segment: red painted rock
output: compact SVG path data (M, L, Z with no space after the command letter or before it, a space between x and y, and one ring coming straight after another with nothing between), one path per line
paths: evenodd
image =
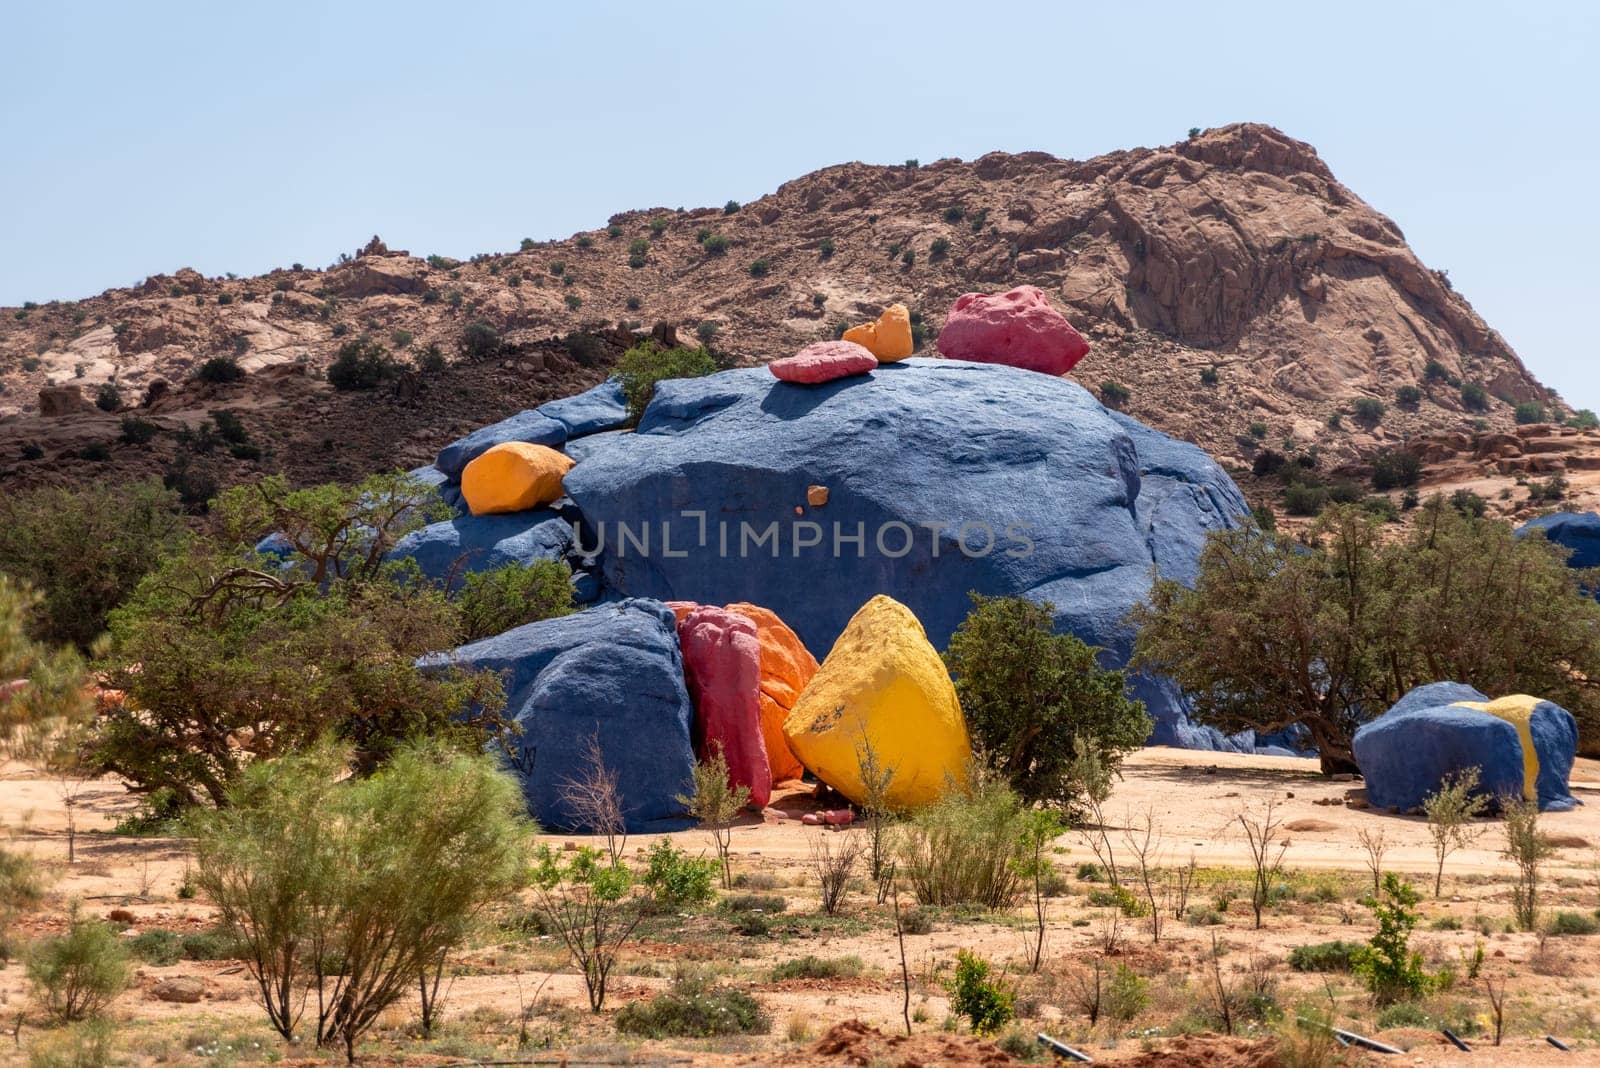
M800 350L796 355L771 362L767 365L773 375L783 381L801 384L817 384L874 370L879 364L878 359L864 346L851 341L836 340L813 343Z
M760 808L770 801L772 776L763 739L760 711L761 649L755 624L745 616L720 608L702 605L685 614L678 627L686 679L695 708L694 744L702 761L720 749L728 764L731 784L750 788L750 803Z
M1007 365L1053 375L1068 373L1089 350L1089 344L1049 302L1042 290L1027 284L1000 294L967 293L956 300L938 339L938 350L947 358Z
M818 663L794 631L768 608L744 602L727 605L729 610L745 616L755 623L761 647L761 721L766 750L775 782L798 779L804 774L804 767L793 753L783 729L789 713L807 684L818 670Z

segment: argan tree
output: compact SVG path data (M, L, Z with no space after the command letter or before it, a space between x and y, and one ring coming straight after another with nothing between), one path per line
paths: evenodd
M944 656L975 745L982 759L1025 801L1069 808L1080 802L1086 786L1073 775L1080 746L1090 747L1108 773L1114 773L1123 754L1142 745L1152 727L1142 704L1126 697L1123 673L1101 669L1094 649L1075 637L1053 631L1054 606L1018 597L988 597L972 592L972 610L952 635Z

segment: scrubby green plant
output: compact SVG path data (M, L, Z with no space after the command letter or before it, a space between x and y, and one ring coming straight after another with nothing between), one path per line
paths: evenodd
M1122 962L1116 962L1113 967L1105 996L1105 1012L1113 1020L1124 1023L1134 1020L1150 1005L1149 981Z
M458 340L458 349L464 358L470 360L481 360L495 357L501 352L502 342L498 331L491 324L481 321L474 321L463 328Z
M145 444L151 441L159 431L159 427L154 423L136 416L129 415L122 417L120 439L124 444L138 445Z
M651 846L647 854L647 865L641 881L649 889L653 904L659 909L668 910L702 906L715 896L713 881L719 873L719 864L713 860L691 856L674 846L669 838L661 837Z
M1422 463L1420 456L1405 449L1384 449L1376 454L1373 459L1372 485L1376 489L1385 491L1399 487L1411 487L1421 479Z
M948 985L952 1013L969 1019L973 1034L983 1036L994 1034L1015 1018L1016 993L1003 979L992 976L990 962L964 949L958 951L954 974Z
M715 746L711 757L696 763L693 773L693 791L687 795L679 795L676 799L686 812L711 834L722 871L723 889L732 889L732 877L729 856L733 820L749 801L750 787L732 784L726 757L719 746Z
M1288 963L1291 969L1303 972L1330 972L1351 970L1353 957L1363 947L1358 943L1340 940L1331 941L1294 947L1288 955Z
M819 243L819 256L823 259L828 259L834 255L836 248L834 240L830 237L825 237Z
M614 375L620 383L627 407L630 423L636 424L653 397L658 382L670 379L701 377L715 372L716 364L704 348L664 348L653 341L646 341L627 350L617 365Z
M1460 389L1460 400L1465 410L1481 412L1489 410L1490 406L1489 396L1484 387L1476 383L1464 383Z
M1131 399L1131 389L1113 380L1105 380L1100 384L1099 391L1101 399L1107 406L1120 409Z
M653 1038L703 1038L734 1034L767 1034L771 1028L771 1017L758 1000L741 990L716 985L708 975L694 972L682 972L675 977L671 987L649 999L632 1001L616 1014L616 1026L619 1032Z
M1600 426L1600 418L1593 410L1585 408L1577 410L1567 422L1567 425L1579 429L1594 429Z
M1550 916L1541 929L1551 935L1558 936L1584 936L1593 935L1600 931L1600 921L1591 915L1569 910L1559 910Z
M106 1068L113 1064L113 1043L114 1029L110 1021L100 1018L93 1018L36 1038L28 1050L27 1068Z
M701 244L705 254L713 257L725 255L731 244L728 238L719 234L711 234Z
M1200 373L1200 380L1202 384L1209 386L1214 386L1218 384L1220 380L1220 375L1218 370L1215 366L1202 369Z
M1384 875L1382 896L1368 901L1378 923L1378 929L1366 945L1358 949L1351 957L1351 971L1362 980L1379 1004L1386 1005L1399 1001L1411 1000L1426 994L1434 985L1433 978L1424 970L1422 955L1410 948L1409 939L1418 919L1414 907L1420 899L1414 888L1392 871Z
M15 954L9 932L10 925L21 915L35 908L43 901L46 887L44 873L33 858L21 852L0 848L0 966ZM4 720L0 720L0 727L10 726ZM0 588L0 600L6 593ZM0 627L5 621L0 616Z
M150 928L141 931L127 942L127 947L132 954L143 962L159 967L171 966L184 958L183 938L178 932L160 928Z
M976 745L994 769L1026 803L1045 803L1069 808L1081 801L1087 785L1075 771L1081 747L1091 750L1108 774L1114 774L1123 754L1142 746L1151 726L1142 704L1127 698L1123 673L1100 668L1095 650L1074 636L1055 633L1053 605L1015 597L987 597L973 592L971 611L952 635L944 656Z
M951 241L947 238L942 236L934 239L930 245L930 258L934 261L940 261L947 257L951 246Z
M45 940L34 947L29 956L26 970L33 998L56 1021L70 1023L98 1015L128 986L130 971L127 950L116 933L105 922L81 917L75 911L66 934Z
M943 906L974 904L993 909L1007 906L1015 896L1018 885L1016 862L1022 855L1022 836L1027 813L1018 797L1007 785L980 772L970 789L950 789L939 800L918 810L910 819L898 827L894 846L898 873L907 880L919 904Z
M1537 925L1539 894L1543 863L1554 850L1549 840L1539 829L1540 812L1537 802L1520 798L1502 798L1501 803L1505 841L1503 855L1514 864L1516 871L1512 897L1514 920L1521 930L1534 930Z
M105 412L114 412L121 407L122 401L121 393L117 386L111 382L101 383L97 391L95 402L97 408Z
M336 390L345 391L372 389L400 375L400 366L390 355L387 348L373 341L353 339L341 346L327 371L327 379Z
M216 384L234 382L243 377L244 371L232 357L218 356L207 359L202 363L195 376L204 383Z
M763 278L769 273L770 267L769 263L765 258L761 258L754 261L749 265L748 272L752 278Z
M1396 392L1396 404L1403 409L1414 411L1419 407L1423 397L1422 391L1419 387L1407 384L1398 388Z
M562 560L536 559L527 564L513 563L487 571L474 572L467 575L457 603L466 639L470 641L499 634L524 624L567 614L573 611L570 567Z
M220 923L246 945L246 961L272 1027L287 1039L294 1037L306 1002L303 984L314 991L317 1045L340 1046L353 1064L355 1043L388 1007L425 982L445 956L465 940L485 907L518 889L525 877L530 826L518 782L489 759L422 744L399 752L384 771L365 780L341 781L351 753L326 743L301 754L253 764L227 796L227 806L195 815L196 883L217 907Z
M1435 898L1442 894L1442 871L1448 855L1454 850L1466 847L1476 836L1470 825L1471 820L1482 814L1488 807L1488 799L1480 794L1480 769L1475 766L1446 776L1435 791L1424 798L1422 807L1426 816L1436 858Z
M1527 401L1516 404L1514 411L1514 419L1517 425L1529 425L1545 422L1547 413L1544 405L1536 401Z
M1362 397L1356 399L1352 404L1352 413L1357 422L1368 427L1376 426L1382 419L1386 410L1385 405L1377 398Z
M827 980L859 977L865 968L862 960L856 956L823 958L808 954L774 965L769 976L772 982L782 982L788 980Z

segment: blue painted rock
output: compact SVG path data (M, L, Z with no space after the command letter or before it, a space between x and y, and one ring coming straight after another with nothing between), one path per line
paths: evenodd
M543 404L534 410L538 413L564 425L568 439L622 427L627 421L627 409L620 382L611 379L582 393Z
M568 435L567 428L563 423L536 410L519 413L499 422L483 427L446 446L440 451L434 465L451 482L458 482L466 465L495 445L516 442L554 447L562 446Z
M1470 687L1451 681L1415 688L1381 716L1359 727L1352 748L1367 785L1368 800L1375 806L1411 810L1436 791L1447 776L1478 767L1481 793L1491 798L1518 797L1536 799L1542 811L1564 811L1578 803L1566 785L1576 754L1577 728L1574 717L1559 705L1523 694L1493 699Z
M777 381L762 367L661 383L636 433L594 436L564 486L583 519L580 549L598 553L607 587L634 596L721 604L752 600L776 611L812 650L828 650L865 597L884 592L911 608L939 649L970 608L967 592L1026 596L1056 605L1056 626L1102 648L1107 664L1125 664L1134 636L1126 614L1147 595L1152 572L1191 578L1205 531L1246 522L1246 504L1227 475L1201 452L1108 411L1077 384L1015 368L958 361L911 359L851 379L802 387ZM1153 741L1180 742L1188 725L1181 698L1169 681L1133 680L1157 725ZM1221 744L1220 736L1192 728L1189 742ZM826 505L807 504L811 486L827 488Z
M1535 530L1542 531L1549 540L1569 551L1568 566L1577 569L1600 567L1600 515L1593 512L1583 513L1556 512L1534 519L1517 530L1518 535L1523 536Z
M464 573L492 570L513 563L527 564L536 559L563 559L573 550L573 528L550 510L540 509L516 513L478 516L466 515L422 528L404 536L387 556L388 560L413 559L426 577L439 582L457 580Z
M440 501L453 510L459 512L467 508L458 483L453 481L434 465L428 465L406 472L410 477L433 489L437 494Z
M567 784L590 770L585 757L591 739L597 739L605 768L619 783L625 822L630 834L670 830L688 826L676 797L692 791L691 709L672 611L655 600L630 599L535 623L419 661L424 670L443 670L452 664L499 672L505 681L508 715L522 731L511 740L510 767L520 776L531 813L547 829L589 831L566 798Z

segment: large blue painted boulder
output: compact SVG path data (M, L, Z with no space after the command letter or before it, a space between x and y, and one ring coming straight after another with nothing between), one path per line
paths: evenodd
M1496 799L1508 796L1536 799L1542 811L1563 811L1577 804L1567 785L1577 746L1577 726L1573 715L1554 703L1521 694L1493 700L1471 687L1451 681L1414 688L1387 712L1357 729L1352 750L1365 780L1370 804L1409 812L1438 789L1445 777L1478 767L1481 794Z
M620 382L614 379L610 379L580 394L539 405L534 411L562 424L569 439L622 427L627 419L627 409Z
M688 825L676 797L692 791L691 702L686 690L673 611L655 600L631 599L528 625L418 661L425 670L441 670L452 664L501 673L505 684L507 712L522 732L510 741L509 765L521 778L531 813L548 829L588 831L566 800L566 785L589 770L584 758L590 738L598 738L605 769L617 778L628 832L641 833L679 829Z
M1518 536L1525 536L1534 531L1541 531L1552 542L1570 551L1568 566L1575 569L1600 568L1600 514L1592 512L1580 513L1555 512L1535 519L1518 529Z
M452 483L459 482L461 473L468 463L495 445L510 442L522 442L557 447L564 443L568 435L567 428L563 423L536 410L530 410L519 413L501 421L481 428L447 445L439 452L434 465Z
M1053 602L1057 626L1103 648L1108 664L1125 664L1135 636L1125 617L1145 597L1154 573L1191 579L1205 531L1244 523L1248 508L1230 478L1201 452L1110 412L1077 384L1011 367L955 361L912 359L823 385L783 384L761 367L662 383L635 433L592 436L563 484L583 520L579 549L598 553L606 585L626 595L717 604L748 600L775 610L817 655L824 656L853 613L874 593L886 593L913 609L934 645L942 648L969 609L968 590ZM1167 680L1135 679L1132 684L1157 723L1152 742L1225 745L1221 736L1188 723L1181 695ZM812 485L827 489L826 504L807 503Z
M562 560L572 551L574 543L573 528L552 510L538 509L520 513L474 516L469 514L429 525L403 536L387 556L389 560L414 559L423 575L435 581L456 583L466 573L492 570L513 563L527 564L536 559Z

